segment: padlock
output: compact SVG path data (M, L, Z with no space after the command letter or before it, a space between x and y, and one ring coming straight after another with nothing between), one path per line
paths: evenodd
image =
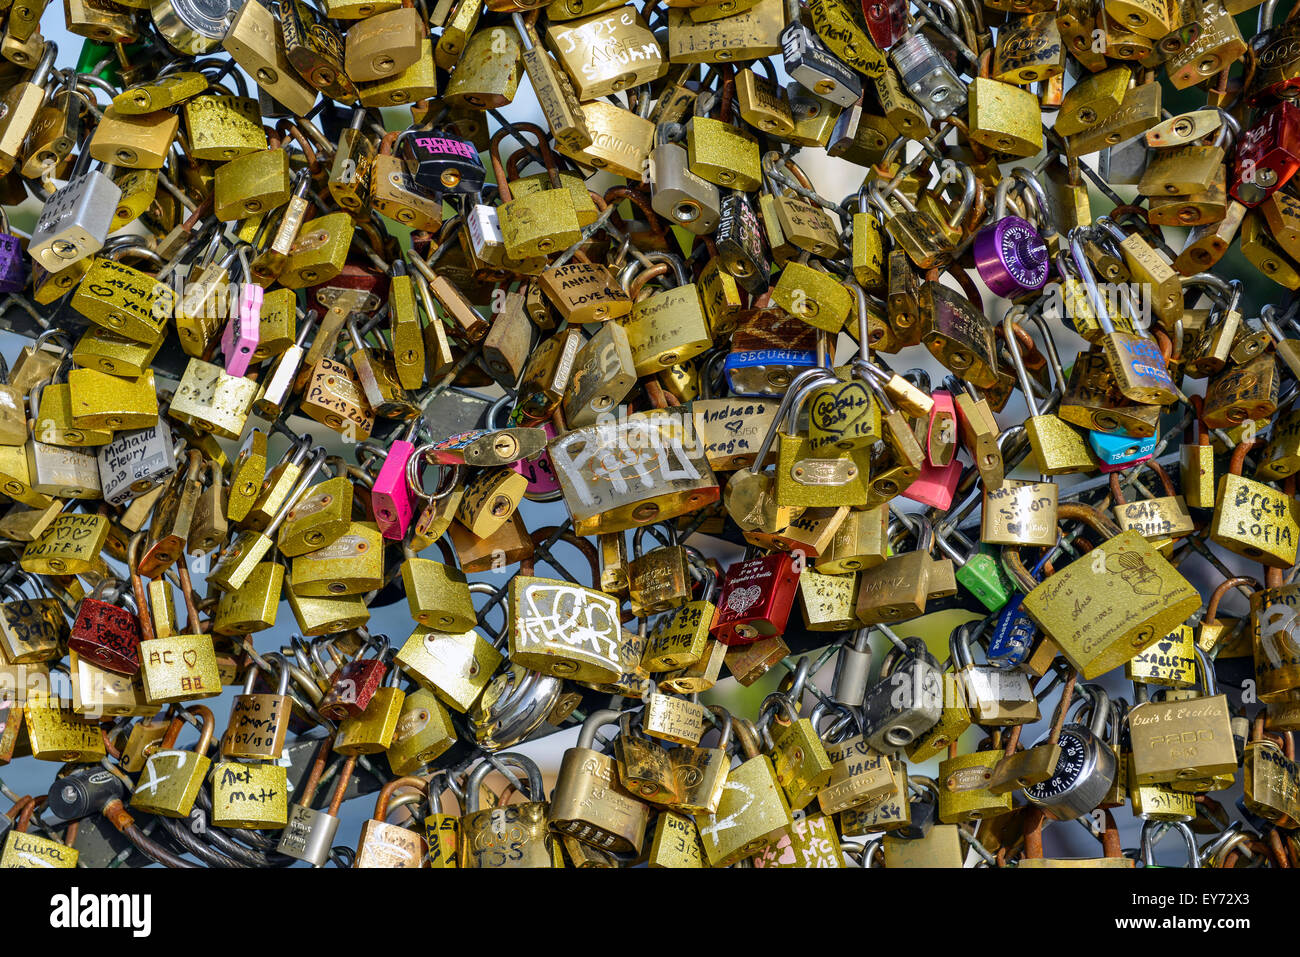
M244 70L257 81L258 87L296 115L307 115L316 100L316 89L299 76L289 59L284 33L271 6L259 4L254 8L240 7L221 40L221 45ZM201 74L175 73L165 79L173 81L165 87L166 96L160 97L147 83L143 94L147 105L160 109L207 90L206 78ZM133 90L129 104L134 111L140 109L140 90ZM120 110L120 106L116 99L113 104ZM198 84L191 78L200 77ZM286 7L276 3L282 11Z
M972 723L988 726L1008 726L1032 723L1038 720L1040 715L1038 702L1031 686L1028 672L1020 668L1010 669L987 665L977 665L973 659L971 642L982 629L981 622L957 627L950 635L950 649L955 672L962 687L962 696L970 712Z
M426 627L445 633L462 633L472 629L477 620L464 574L454 566L408 554L402 564L401 575L412 617Z
M27 833L31 818L39 803L45 802L46 797L34 800L29 798L22 799L6 819L14 827L6 829L3 851L0 855L0 868L76 868L79 858L79 851L69 845L39 835Z
M1030 803L1043 808L1051 819L1069 820L1091 812L1101 803L1119 772L1117 753L1104 737L1106 724L1112 713L1106 693L1094 684L1080 688L1090 700L1091 716L1087 725L1078 722L1066 725L1061 729L1058 741L1060 752L1049 777L1025 788L1024 794ZM1117 744L1118 734L1117 728L1114 736Z
M1033 195L1043 209L1047 206L1047 196L1038 181L1028 176L1021 177L1019 169L1000 182L995 196L994 223L981 229L975 236L975 265L981 277L997 296L1014 299L1038 291L1046 285L1051 269L1047 245L1038 227L1024 218L1007 214L1007 202L1011 187L1019 186Z
M1250 633L1257 693L1261 701L1272 702L1284 700L1292 688L1300 687L1300 649L1297 645L1292 608L1297 596L1297 589L1291 584L1270 584L1269 587L1253 592L1251 598Z
M211 765L211 761L207 756L214 731L214 719L210 710L200 704L187 709L201 721L201 734L194 750L177 750L175 744L184 725L184 718L179 713L173 715L158 749L149 756L131 797L131 806L145 812L176 818L188 818Z
M1199 595L1148 542L1133 530L1118 533L1116 525L1094 511L1069 505L1058 508L1060 518L1079 518L1108 539L1091 554L1048 577L1042 584L1032 586L1024 601L1024 608L1087 680L1101 674L1158 641L1199 607ZM1090 613L1072 609L1068 629L1058 617L1059 601L1068 599L1083 583L1100 607L1125 608L1132 613L1123 625L1109 623L1110 614L1095 620ZM1008 553L1009 567L1018 577L1023 567L1012 552ZM1059 574L1067 577L1049 585Z
M1185 624L1180 626L1155 645L1133 658L1125 667L1125 676L1131 680L1173 687L1185 687L1195 685L1195 663L1194 650L1196 646L1194 627Z
M401 668L389 663L382 686L374 688L361 712L341 717L332 748L342 755L367 755L387 750L394 738L406 695L399 685L402 675Z
M552 840L548 828L549 804L545 800L541 773L530 759L515 753L498 753L493 761L524 773L526 777L525 803L480 810L482 782L493 769L493 763L482 761L472 770L465 786L466 802L460 825L462 855L461 866L475 868L553 867Z
M619 276L632 302L631 314L625 325L636 376L644 376L695 357L712 346L713 341L696 284L685 282L687 273L679 258L651 251L646 257L650 261L667 265L667 271L654 266L638 274L632 269ZM669 288L640 299L638 295L647 280L660 273L672 271L675 281Z
M615 759L595 748L597 732L602 724L617 723L618 712L603 710L593 712L585 721L577 743L565 753L549 811L549 826L552 831L616 853L639 853L649 817L649 807L620 789Z
M1214 542L1235 553L1261 562L1270 567L1289 567L1296 559L1296 522L1293 498L1260 482L1242 476L1241 472L1246 454L1254 443L1242 442L1233 451L1228 473L1219 478L1210 535Z
M909 640L893 647L883 660L877 682L867 690L862 706L862 723L864 739L870 747L883 753L896 752L927 733L942 716L944 683L937 662L924 647L924 642Z
M849 733L857 730L857 724L850 711L831 712L829 716L835 719L827 729L821 728L827 712L820 704L809 717L818 730L832 765L830 782L816 794L820 810L828 815L851 809L868 812L888 799L898 785L890 758L867 745L862 735Z
M798 19L787 24L780 35L784 71L804 88L842 107L850 106L862 95L863 83L854 70L831 53L814 31ZM869 30L872 23L869 17L868 24Z
M359 656L343 665L330 676L330 685L318 708L325 717L339 721L345 718L360 716L366 709L387 675L388 667L384 659L388 641L382 636L366 639L362 649L373 649L374 654L364 657Z
M240 156L267 148L267 138L259 121L259 112L256 100L241 96L219 95L202 95L186 101L182 107L190 140L190 147L196 159L228 161Z
M120 674L130 676L140 670L140 645L142 634L137 610L115 604L126 596L122 584L106 578L80 604L68 640L69 649L96 666ZM17 660L5 650L11 661Z
M688 164L691 171L707 181L722 187L748 192L759 188L762 176L758 143L749 134L727 122L707 116L703 111L709 109L712 101L710 97L697 97L695 112L686 125L686 141Z
M458 740L446 709L432 692L422 689L405 696L387 752L390 768L394 774L415 773L434 761Z
M19 159L22 145L35 123L45 95L45 90L58 50L57 44L45 43L39 50L39 61L34 63L33 71L27 79L8 88L4 96L5 114L0 120L0 168L7 173Z
M81 151L67 183L47 200L33 229L28 251L36 262L50 272L57 272L77 264L103 247L114 212L121 197L121 189L111 180L112 166L99 171L88 167L91 159L89 151Z
M31 585L34 580L25 575L19 574L3 584L3 599L0 603L0 654L12 665L25 665L60 658L63 645L69 640L67 624L63 609L58 599L38 592L38 597L30 597L22 592L22 584Z
M177 465L174 450L172 432L165 422L159 420L144 428L119 432L110 443L99 447L96 453L100 475L100 483L105 501L117 505L159 487L176 472Z
M744 724L737 722L734 727L744 758L744 762L729 773L717 811L703 816L699 824L701 842L711 866L726 866L751 856L787 834L792 823L791 810L770 759L761 753L753 732ZM736 815L732 827L724 829L719 825L729 820L732 814Z
M1253 814L1283 827L1294 820L1297 813L1297 793L1300 788L1300 770L1295 763L1293 739L1290 732L1283 732L1284 747L1279 745L1264 733L1266 716L1260 714L1252 723L1250 740L1245 745L1242 762L1245 806Z
M529 576L525 573L511 580L508 599L511 661L541 673L578 680L607 682L616 679L623 671L620 652L618 601L598 591L577 585ZM559 634L547 624L556 615L584 622L583 634Z
M422 798L429 793L429 784L421 778L409 776L392 779L380 790L373 816L363 823L353 867L360 868L386 867L391 868L423 868L427 846L423 834L400 826L387 823L388 809L394 793L400 789L412 789Z
M1215 694L1216 685L1212 667L1202 651L1197 650L1201 687L1205 693L1184 701L1138 702L1128 714L1128 726L1133 748L1135 776L1139 784L1167 784L1179 791L1203 792L1221 787L1220 780L1234 774L1237 763L1226 698ZM1188 734L1195 736L1196 747L1193 753L1182 743Z
M942 121L967 104L966 88L950 65L925 34L915 30L913 25L889 51L890 58L912 96L934 119Z
M288 696L289 666L283 656L274 653L266 657L272 662L277 682L274 693L255 693L255 685L260 669L255 663L249 667L242 694L238 695L232 704L230 717L220 743L222 757L248 760L275 761L279 759L283 750L288 726L290 703Z
M288 806L287 768L275 763L250 763L238 761L219 761L212 767L212 808L211 821L215 826L251 829L282 829L287 825Z
M791 556L777 554L745 560L728 568L721 585L716 611L710 631L723 644L748 644L766 635L784 633L800 575Z
M25 546L19 565L25 572L44 575L71 575L84 574L96 568L109 531L109 520L106 516L74 513L64 511L43 532Z
M719 225L721 199L717 185L699 176L690 169L687 150L679 141L686 134L677 126L674 133L665 133L663 128L657 129L655 145L649 156L650 167L651 203L655 212L677 225L697 235L710 235Z
M1012 810L1012 792L1001 795L995 794L989 789L994 769L1004 754L998 743L999 733L995 733L989 750L979 750L969 754L958 755L956 741L950 743L946 759L941 760L936 778L939 785L938 804L938 820L944 824L954 824L995 818Z
M690 575L688 567L689 555L685 548L676 544L670 528L666 542L661 539L661 547L645 551L642 544L645 532L652 527L646 526L636 530L633 543L633 556L627 568L629 596L634 616L641 618L668 611L687 601L690 596Z
M242 589L236 592L220 592L213 620L213 631L220 635L245 635L272 628L276 624L285 575L285 566L276 560L258 563Z
M547 443L564 498L578 534L618 531L672 518L708 505L719 497L719 485L701 450L682 445L691 419L673 410L657 410L620 416L620 422L575 429ZM599 449L617 447L633 450L612 472L604 460L598 469L596 459ZM653 463L666 483L645 488L638 476Z

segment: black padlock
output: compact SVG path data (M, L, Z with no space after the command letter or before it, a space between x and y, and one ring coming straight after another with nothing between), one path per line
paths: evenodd
M718 259L724 269L733 276L738 284L755 296L768 288L771 280L771 263L767 255L758 216L743 192L732 191L721 200L719 224L715 236Z
M99 766L80 768L54 781L49 789L45 807L58 819L68 821L81 819L97 813L112 799L126 799L126 786L118 776Z
M416 184L437 196L448 194L472 194L482 192L485 180L485 169L476 149L472 143L444 133L434 132L409 131L399 138L398 153Z
M937 788L933 780L926 778L910 778L909 783L909 823L897 829L894 833L903 839L921 839L927 836L938 820L938 811Z

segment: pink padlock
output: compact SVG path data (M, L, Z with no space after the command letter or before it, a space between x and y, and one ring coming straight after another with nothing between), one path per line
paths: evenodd
M549 495L558 491L560 486L548 451L544 451L530 459L522 459L512 464L511 468L528 479L529 483L525 491L525 496L531 499L537 496ZM549 439L556 438L556 429L550 421L545 421L541 426Z
M255 283L241 283L237 311L230 319L223 333L222 350L226 360L226 371L229 376L243 377L251 364L253 354L260 342L260 317L264 294L263 287Z
M925 460L915 481L899 494L904 497L925 505L946 510L951 506L963 467L957 457L960 441L956 409L951 393L944 390L935 390L932 394L934 404L931 410L924 448Z
M370 493L371 510L375 522L385 539L400 540L404 538L414 510L411 494L407 480L407 464L416 450L412 442L404 439L397 439L390 444ZM408 438L413 438L421 420L417 419L408 432Z

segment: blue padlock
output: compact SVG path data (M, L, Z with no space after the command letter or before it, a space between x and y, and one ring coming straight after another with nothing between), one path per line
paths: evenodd
M1114 432L1088 431L1088 443L1102 465L1113 466L1135 463L1152 456L1159 441L1159 432L1147 438L1135 438L1122 431Z
M1024 597L1024 592L1017 592L1000 611L987 647L987 658L990 664L998 668L1009 669L1017 667L1027 659L1032 649L1038 630L1036 623L1021 608ZM1052 551L1048 550L1029 573L1037 582Z
M798 373L817 365L816 352L809 350L765 349L730 352L723 363L723 372L730 390L737 395L762 397L781 396Z

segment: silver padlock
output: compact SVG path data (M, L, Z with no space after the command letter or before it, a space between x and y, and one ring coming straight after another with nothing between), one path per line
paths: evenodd
M1118 768L1116 750L1103 737L1109 718L1113 729L1112 737L1117 741L1118 719L1112 717L1109 695L1097 685L1085 685L1078 690L1090 701L1091 717L1086 725L1077 721L1063 726L1058 740L1060 754L1051 777L1024 790L1025 797L1032 803L1043 808L1050 817L1059 820L1069 820L1090 813L1103 800L1113 784Z
M887 627L877 625L895 644L882 662L878 680L867 692L861 710L863 738L872 749L882 753L892 753L910 744L937 724L943 713L944 682L937 662L927 649L924 641L918 638L898 639Z
M1100 177L1106 182L1112 185L1137 185L1145 172L1152 154L1151 148L1147 145L1144 132L1128 140L1113 146L1106 147L1099 153L1098 168Z
M975 664L971 646L972 638L985 627L978 621L960 626L950 634L950 653L954 670L963 689L973 723L994 726L1005 726L1030 723L1040 718L1039 706L1030 682L1029 673L1020 668L1008 669L986 664ZM983 624L988 624L993 620L992 616Z
M834 702L856 708L863 704L868 686L872 660L872 651L868 643L870 628L860 628L855 632L852 642L842 646L838 652L830 697Z
M902 77L904 84L916 102L934 118L941 121L963 109L967 99L965 86L953 68L927 37L919 33L909 33L900 39L888 53Z
M130 498L136 497L160 485L177 470L172 432L161 418L155 425L141 429L118 432L110 443L99 447L96 454L104 500L113 505L118 505Z
M671 223L698 235L708 235L716 230L720 215L721 196L717 186L699 177L690 170L686 148L678 142L685 132L680 123L661 124L657 132L658 141L650 155L652 209Z
M859 75L829 52L814 32L795 17L782 32L780 36L785 72L806 89L842 107L849 107L863 95L863 85Z
M100 169L89 169L90 155L88 150L82 150L68 183L48 198L34 227L28 249L29 254L49 272L58 272L97 252L102 248L121 197L121 189L111 180L115 167L105 166Z

